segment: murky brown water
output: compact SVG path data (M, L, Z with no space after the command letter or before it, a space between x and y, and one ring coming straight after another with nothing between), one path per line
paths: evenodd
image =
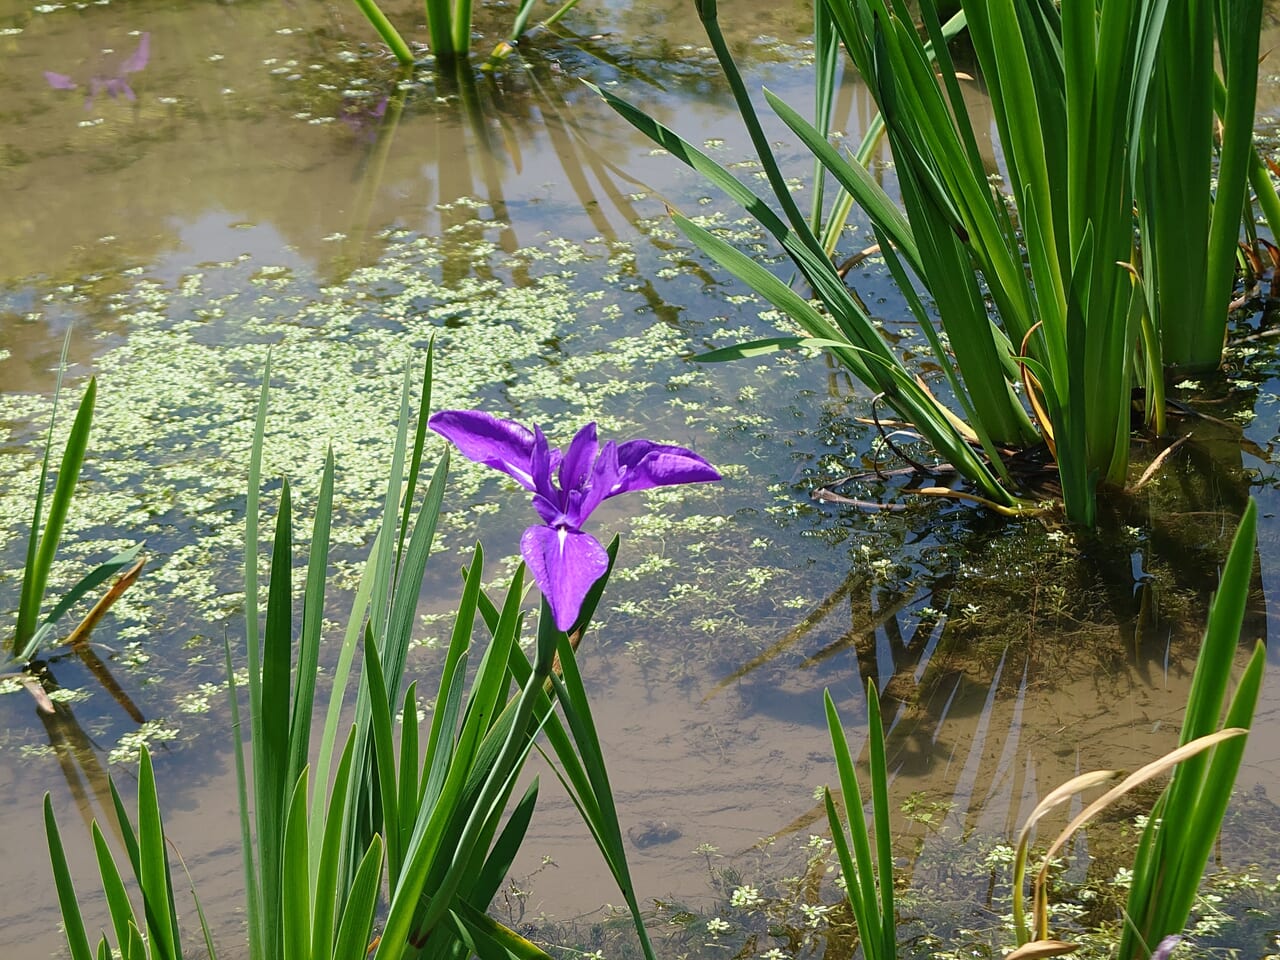
M641 896L719 911L726 866L755 883L793 873L809 835L826 829L812 790L832 779L821 692L829 687L856 739L869 678L885 696L895 800L940 805L934 827L903 826L906 874L1013 831L1040 794L1083 769L1137 765L1173 746L1215 569L1248 493L1259 497L1263 515L1256 590L1245 640L1268 637L1280 570L1275 484L1277 358L1203 390L1219 413L1257 408L1242 433L1206 424L1161 481L1117 512L1110 541L1096 545L1032 524L1016 527L955 508L876 518L809 504L805 490L866 453L868 436L850 423L866 402L817 362L690 370L673 357L640 375L649 386L609 392L550 341L537 357L514 359L478 397L531 417L583 411L682 442L693 437L716 463L735 466L722 490L683 508L720 519L655 533L629 526L624 555L656 572L616 586L616 603L582 656L624 824L639 826L632 864ZM0 9L0 191L0 387L7 395L46 394L68 324L75 375L107 362L102 393L122 392L128 351L165 349L164 330L194 328L188 340L215 352L270 338L263 330L315 323L313 305L362 294L363 270L399 257L399 234L444 238L421 268L445 286L484 283L517 290L562 267L581 285L576 349L606 351L614 338L665 325L684 351L761 320L661 225L664 197L697 211L705 191L608 112L575 78L611 83L729 161L742 155L742 138L685 3L619 5L595 12L587 0L569 26L592 41L533 43L526 68L474 85L396 89L383 62L354 58L366 28L346 5L233 4L63 7L45 13ZM87 892L93 857L78 818L102 814L107 751L137 725L73 660L51 665L63 686L98 691L43 721L23 693L0 697L0 830L7 858L0 885L0 956L22 960L61 954L38 801L51 791L76 875ZM146 718L173 718L180 735L156 752L170 835L185 857L228 957L234 957L241 877L225 710L182 715L180 697L219 675L203 646L237 630L232 596L219 613L165 608L141 640L108 623L100 639L137 644L150 663L107 661ZM528 897L511 908L524 924L597 915L611 884L572 809L547 776L519 877ZM754 75L803 103L805 4L749 4L733 37ZM205 532L195 489L139 496L130 528L82 535L148 538L154 578ZM1274 817L1280 789L1280 662L1275 651L1239 786ZM462 524L461 542L480 531L492 556L513 553L524 509L494 483L482 489L498 513ZM138 100L84 99L89 77L113 75L144 32L150 34L147 68L127 76ZM356 326L422 336L385 305L405 278L374 282ZM30 462L38 422L11 414L5 456ZM1249 850L1246 839L1226 847L1221 866L1280 861L1280 849ZM236 353L222 378L251 400L256 368ZM537 399L548 371L590 400ZM152 450L155 474L187 466L183 447ZM200 436L205 457L228 453L216 419ZM214 397L194 396L191 409L151 409L156 421L192 417ZM850 88L840 108L856 130L866 99ZM105 467L90 480L97 491L130 488ZM197 379L188 354L174 351L172 377ZM475 320L427 314L442 336ZM529 263L526 250L561 251L553 269ZM44 70L75 78L80 91L50 89ZM123 456L127 443L98 435L101 456ZM429 678L433 654L421 651L410 667ZM10 566L21 550L16 532L0 549ZM861 291L874 304L885 284L868 276ZM110 773L128 783L133 766L115 762ZM1265 952L1265 943L1238 943L1245 957ZM208 517L235 510L215 499Z

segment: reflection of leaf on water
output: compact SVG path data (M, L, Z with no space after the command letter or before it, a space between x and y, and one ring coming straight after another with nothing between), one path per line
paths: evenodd
M66 644L81 660L102 686L131 718L138 723L145 722L142 714L89 644L89 636L103 616L137 579L145 562L145 558L136 561L131 568L119 576L116 581L78 625L67 637ZM53 714L55 708L46 691L46 678L52 679L47 671L33 666L23 673L22 683L37 702L38 711L43 715Z
M90 110L97 96L104 92L114 99L121 97L130 101L136 101L136 95L126 79L127 74L139 72L147 66L149 59L149 32L141 32L138 45L132 54L117 64L113 69L94 74L85 81L90 90L84 106ZM80 85L71 76L46 70L43 75L51 88L63 90L76 90Z
M539 94L539 107L542 112L549 142L570 185L596 230L610 240L617 240L617 232L605 217L603 204L590 184L589 172L603 190L603 196L618 213L628 228L644 219L626 197L634 190L649 194L653 188L636 178L596 149L591 138L585 135L572 111L572 105L556 92L550 74L555 65L535 56L525 55L531 87ZM651 85L662 89L656 81L650 81ZM623 189L623 183L630 185L631 190Z
M100 759L101 750L82 729L67 702L53 700L51 713L41 708L35 711L45 728L49 743L57 759L77 809L89 829L95 818L94 803L102 813L96 817L101 822L111 824L122 842L114 812L110 779ZM39 684L46 695L59 690L59 685L46 666L42 665L36 672ZM142 720L140 713L135 719Z
M98 821L111 823L119 834L109 778L100 759L101 748L91 740L78 723L68 703L54 696L61 688L50 669L50 663L66 658L67 653L48 661L33 661L25 665L18 679L35 701L37 716L45 728L48 740L78 809L88 828L95 818L94 801L100 809ZM96 625L115 602L137 579L146 560L138 560L130 569L121 575L67 638L66 644L134 723L144 724L144 716L90 645L89 636Z
M36 713L46 730L47 736L81 816L88 828L96 817L92 807L95 800L101 811L100 821L111 823L119 834L109 778L99 757L101 750L81 728L68 704L50 696L60 688L47 663L33 662L23 674L23 684L36 700ZM95 678L134 722L143 724L144 716L88 642L88 637L101 618L114 603L137 579L145 560L139 560L126 573L122 574L69 636L67 644Z
M858 577L856 571L850 573L837 589L820 602L775 643L716 683L703 699L704 703L752 672L781 655L798 643L834 609L842 599L851 593Z
M115 679L103 662L86 642L73 647L75 652L97 680L131 719L140 724L145 720L143 714Z
M863 638L875 638L881 630L890 633L900 647L911 650L922 636L929 637L935 630L935 624L918 621L910 638L903 638L899 616L907 608L918 601L921 596L913 582L900 589L893 589L877 603L873 592L862 609L866 612L865 622L859 623L857 615L851 616L851 625L833 641L802 660L797 667L804 669L816 666L839 652L852 646L857 650L858 641ZM842 609L842 600L852 596L855 587L868 582L862 570L854 569L838 587L809 611L775 643L719 681L704 698L705 703L749 674L787 652L803 640L836 609ZM891 650L887 662L868 665L862 672L866 679L875 679L878 689L884 689L896 674ZM856 615L857 606L850 601L850 605ZM926 661L930 645L925 644Z

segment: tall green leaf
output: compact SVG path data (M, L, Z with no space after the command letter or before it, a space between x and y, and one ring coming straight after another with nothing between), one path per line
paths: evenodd
M1124 925L1118 955L1123 960L1144 960L1148 946L1184 928L1230 797L1246 743L1244 737L1236 737L1180 763L1145 829L1135 861L1127 911L1130 922ZM1266 657L1262 645L1255 646L1221 720L1253 577L1256 530L1256 504L1251 500L1246 508L1221 577L1193 678L1180 743L1185 744L1221 728L1250 728L1261 688Z
M83 464L92 422L97 389L96 378L91 378L80 403L64 448L47 516L43 516L44 497L53 427L52 419L30 530L17 622L11 648L15 657L28 651L29 642L35 632L50 573Z
M314 702L315 683L319 667L319 653L324 615L325 588L329 553L334 479L334 461L331 448L327 453L315 512L303 598L303 616L289 726L290 757L286 776L291 781L295 780L307 764Z
M145 907L147 936L154 960L182 960L180 937L174 905L167 846L162 824L152 762L148 750L141 753L138 788L138 847L140 858L140 869L137 876Z
M90 947L66 858L61 838L54 815L50 795L46 793L44 799L44 818L48 845L66 938L73 960L93 960L93 953Z

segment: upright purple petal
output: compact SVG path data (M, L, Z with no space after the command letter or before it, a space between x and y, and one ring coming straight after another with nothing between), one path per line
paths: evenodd
M556 506L560 506L562 498L552 479L552 475L560 461L562 456L559 450L552 450L539 425L535 424L533 428L534 442L530 460L530 471L534 492Z
M673 445L658 444L647 440L639 439L622 443L617 449L618 473L605 496L610 497L627 492L661 486L721 480L721 475L702 457L685 448Z
M613 489L619 481L621 474L618 462L618 447L614 441L607 441L594 463L591 476L584 496L576 498L571 518L574 525L581 526L603 500L613 495Z
M570 629L579 617L583 600L592 586L608 569L608 556L601 544L590 534L542 525L528 528L521 537L521 553L537 584L549 604L555 624L562 632Z
M50 71L44 71L44 76L49 86L55 89L68 90L72 90L77 88L76 82L69 76Z
M529 491L535 490L531 467L534 439L533 433L521 424L500 419L481 411L439 411L428 420L430 428L454 444L462 454L472 460L502 471L515 479Z
M581 428L574 437L564 454L564 458L560 465L558 476L560 488L566 492L582 487L589 475L598 450L596 423L591 422Z
M145 68L149 60L149 32L141 32L139 39L139 43L134 53L121 64L119 71L120 75L139 71Z

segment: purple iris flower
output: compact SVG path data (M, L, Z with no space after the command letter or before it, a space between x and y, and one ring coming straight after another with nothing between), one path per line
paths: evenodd
M113 98L123 97L130 101L136 100L136 95L125 78L127 74L140 71L147 66L149 59L149 32L142 32L139 37L138 47L131 55L119 63L112 72L95 75L88 80L89 94L85 102L86 109L91 108L95 98L104 91ZM77 82L70 76L46 70L43 75L51 88L71 90L79 88Z
M521 538L521 554L550 607L557 628L566 632L578 619L586 593L608 568L608 556L600 541L581 529L589 516L605 499L627 492L660 486L719 480L721 475L704 459L686 448L638 439L619 444L609 440L601 450L594 421L579 429L566 451L551 448L538 425L532 428L479 411L441 411L430 417L429 426L454 444L465 457L507 473L533 494L533 505L544 523L527 528Z

